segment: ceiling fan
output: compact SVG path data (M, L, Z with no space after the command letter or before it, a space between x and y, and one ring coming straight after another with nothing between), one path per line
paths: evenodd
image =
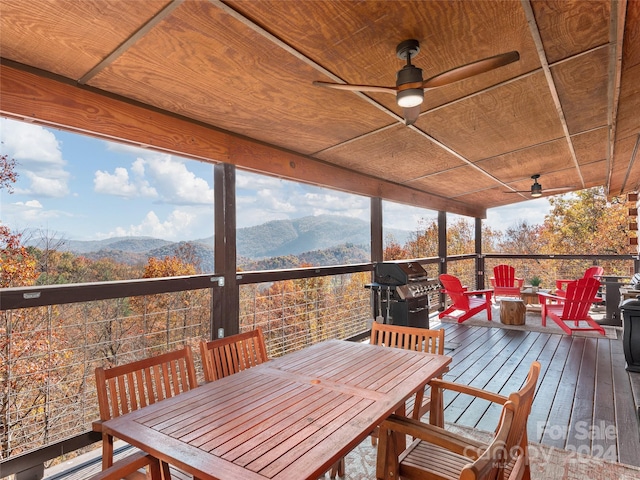
M538 181L541 175L539 174L535 174L530 177L535 181L531 186L530 190L522 191L510 190L512 191L505 191L505 193L529 193L532 197L536 198L542 196L542 185ZM568 187L549 188L545 189L545 193L554 192L568 191L576 187L572 186L566 186Z
M493 56L460 66L434 76L426 80L422 79L422 69L415 66L411 63L411 59L416 56L420 49L418 40L410 39L402 42L396 47L396 56L402 60L406 60L406 65L397 72L396 86L392 87L368 85L341 84L318 81L314 81L313 85L341 90L371 92L391 93L396 95L397 104L403 108L403 115L406 125L412 125L417 119L420 113L420 107L424 99L424 90L446 85L507 65L520 59L518 51L513 51Z

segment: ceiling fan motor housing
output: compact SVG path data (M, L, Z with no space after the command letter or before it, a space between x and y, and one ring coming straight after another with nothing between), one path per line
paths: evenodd
M535 180L531 187L531 195L535 197L538 197L542 195L542 185L537 182L537 180Z
M398 88L396 99L399 106L406 108L414 107L422 104L424 97L424 90L421 86L422 80L422 71L420 68L412 66L404 66L397 74L397 80L396 85ZM408 88L401 89L402 85L407 85Z
M415 56L420 50L418 41L414 39L410 39L402 42L397 46L396 53L399 59L406 60L406 64L402 69L397 72L396 83L397 90L396 99L398 105L404 108L415 107L423 103L424 97L424 90L422 87L423 78L421 69L411 64L411 58ZM405 84L407 88L402 88Z

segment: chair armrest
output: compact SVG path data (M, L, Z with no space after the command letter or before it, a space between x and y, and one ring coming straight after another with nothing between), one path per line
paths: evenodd
M493 293L493 290L491 289L484 289L482 290L465 291L464 294L466 295L479 295L489 293Z
M467 385L452 382L436 378L430 381L429 384L432 389L443 389L455 391L473 396L503 405L508 399L506 396Z
M152 473L152 478L160 478L160 468L159 461L145 452L143 451L138 451L119 460L114 462L112 466L92 476L89 480L119 480L130 474L131 474L148 465L150 465L155 472L155 477Z
M405 434L441 447L474 460L480 456L486 448L486 444L454 433L438 427L420 422L411 418L396 415L392 415L380 424L380 437L387 435L391 432Z
M523 288L524 280L524 278L517 278L517 276L514 280L518 283L518 287L521 289Z
M102 420L97 420L92 422L92 430L96 432L102 432L103 430L102 426L103 422Z
M490 277L490 283L492 287L495 287L495 277Z
M547 300L552 300L564 302L565 302L567 298L559 296L544 292L538 292L538 298L540 303L547 303Z

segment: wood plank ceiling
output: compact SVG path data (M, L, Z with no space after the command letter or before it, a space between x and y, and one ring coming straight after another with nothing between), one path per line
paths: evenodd
M486 209L527 200L531 195L505 192L530 189L532 174L539 174L543 189L571 186L573 190L602 185L611 196L639 189L640 162L636 162L640 139L640 0L489 0L439 1L207 0L2 0L0 7L0 114L112 138L318 184L441 210L484 217ZM427 91L416 125L405 126L393 94L328 90L311 85L314 80L392 86L403 62L394 55L397 43L410 38L419 40L421 49L413 63L423 69L424 78L479 59L517 49L520 61L469 79Z

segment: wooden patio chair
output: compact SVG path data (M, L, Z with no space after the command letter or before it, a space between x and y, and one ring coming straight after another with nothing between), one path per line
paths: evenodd
M114 418L194 388L198 387L192 352L190 346L184 348L107 369L100 367L95 369L97 394L100 414L100 421L93 422L93 429L102 433L102 445L103 449L102 462L103 471L107 469L113 465L113 448L114 438L102 431L102 422ZM134 472L127 478L146 478ZM163 464L163 475L168 475L168 466Z
M170 475L168 469L163 472L159 460L144 452L138 451L130 455L113 463L110 467L88 478L88 480L120 480L124 478L130 478L130 475L145 467L149 468L149 476L145 478L152 480L170 480Z
M524 279L515 276L515 268L509 265L503 264L494 267L494 276L490 278L491 285L494 291L494 298L502 296L511 297L516 297L520 298L520 293L523 286Z
M511 393L508 397L484 390L443 380L432 380L432 397L430 423L426 424L413 419L393 415L381 424L376 473L377 478L386 480L411 479L431 479L456 478L467 480L476 479L491 480L504 478L530 480L528 449L527 420L530 412L540 371L540 362L533 362L523 386L519 391ZM487 444L444 429L444 411L443 390L450 390L503 405L496 432L491 442ZM415 440L402 452L404 435L411 435Z
M444 354L444 339L445 329L433 330L423 328L383 324L374 322L371 331L370 343L374 345L399 348L442 355ZM417 393L411 411L412 418L418 420L429 410L430 404L429 397L424 395L424 390Z
M564 331L569 335L576 331L596 331L605 336L604 329L589 315L589 311L596 297L596 293L600 286L600 282L594 278L583 278L572 282L567 285L565 296L550 295L549 293L539 292L538 296L541 306L542 326L546 326L546 318L549 317Z
M565 297L567 285L571 282L575 281L577 279L556 279L556 287L555 294L556 296ZM600 266L593 266L586 269L582 277L583 278L595 278L599 280L599 277L604 274L604 268ZM594 298L594 302L601 302L602 298L595 296Z
M264 336L260 327L254 330L207 342L201 340L200 349L205 381L210 382L252 367L265 362L268 360Z
M442 355L444 354L444 329L434 330L422 328L378 323L374 321L372 325L370 340L370 344L380 346L404 349ZM424 390L416 393L411 406L412 418L419 419L430 409L430 402ZM344 458L331 469L330 477L335 478L336 474L344 477ZM379 426L371 432L371 445L376 446L379 433Z
M491 305L492 307L491 297L493 292L491 289L470 291L463 287L460 281L457 277L447 274L441 274L439 277L443 290L451 299L451 305L438 315L440 319L456 311L462 311L462 315L456 317L459 324L483 310L486 310L488 320L492 321L492 316Z

